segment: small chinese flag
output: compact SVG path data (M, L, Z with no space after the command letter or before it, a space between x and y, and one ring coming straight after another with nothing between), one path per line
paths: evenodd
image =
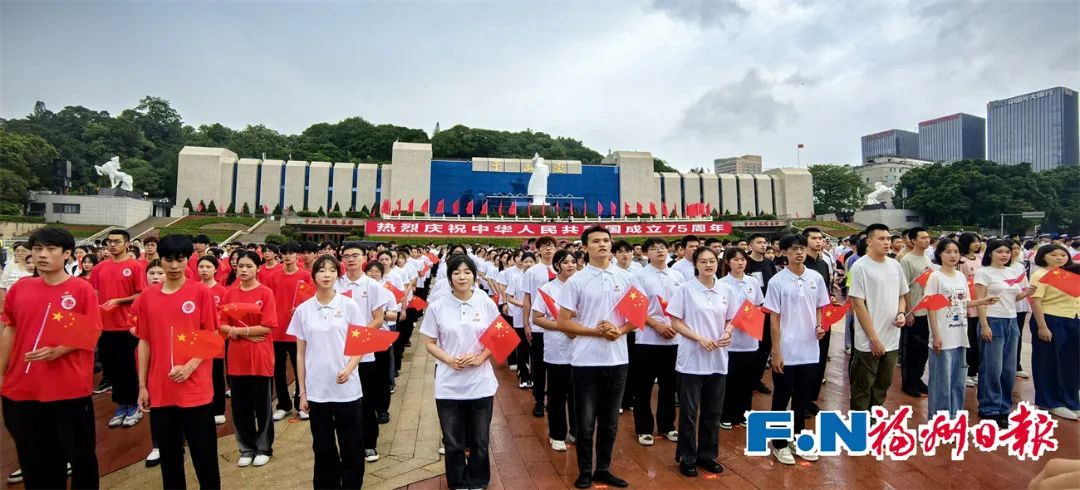
M657 210L655 202L650 202L649 205L650 214L654 216L656 216L657 212Z
M915 278L913 282L918 284L925 289L927 282L933 271L934 270L928 267L925 271Z
M748 300L745 299L736 316L730 321L733 326L742 330L755 339L760 341L763 337L763 331L765 314Z
M608 215L613 217L617 215L617 206L613 201L609 201L610 214Z
M517 335L501 316L496 316L495 320L492 322L479 339L480 344L481 344L491 351L493 357L500 363L504 362L510 353L514 351L521 340Z
M517 216L517 206L516 201L511 201L511 202L508 208L508 214L511 216Z
M631 215L631 209L629 203L624 201L624 205L623 209L624 217L629 215L630 213Z
M431 267L429 265L425 264L423 268L419 273L420 276L426 276L430 270Z
M663 216L664 217L668 217L669 213L668 212L668 208L666 202L667 201L665 201L661 203L661 209Z
M489 207L488 202L486 199L481 206L480 213L481 216L487 216L489 213Z
M439 262L439 258L436 254L432 252L428 252L426 255L430 260L433 264L434 264Z
M645 329L646 323L648 301L647 296L634 286L631 286L616 305L615 310L629 321L633 325L639 329Z
M460 214L460 200L455 200L452 205L452 214L456 215Z
M924 296L918 304L914 307L912 311L917 311L922 309L926 309L930 311L936 311L946 307L951 304L950 300L941 294L934 294L932 295Z
M407 207L407 212L411 214L412 213L414 212L414 199L411 198L408 202Z
M832 305L832 304L822 307L822 329L828 332L833 324L843 319L850 309L850 300L838 305Z
M398 332L365 327L365 326L350 324L347 331L344 352L344 356L362 356L369 353L386 351L394 342L400 336Z
M294 294L294 300L293 305L294 307L306 301L315 295L315 288L312 284L305 282L301 282L297 284L297 288Z
M407 308L410 308L418 310L424 310L429 304L423 299L415 295L407 305Z
M425 199L425 201L421 204L420 208L420 212L423 214L428 214L429 204L429 199Z
M1003 282L1010 286L1018 284L1024 281L1026 274L1022 271L1019 276L1011 279L1007 279Z
M661 296L657 296L658 301L661 307L662 311L665 316L670 316L668 313L667 308L669 303L666 299Z
M558 317L558 308L555 301L551 296L541 289L538 289L539 294L544 302L546 306L551 317L557 319Z
M389 282L384 283L384 287L394 295L395 302L400 302L405 295L404 291L397 289L394 285Z
M387 215L391 213L391 205L389 199L384 199L381 209L381 213L384 215Z
M1080 297L1080 275L1070 272L1060 268L1054 268L1045 274L1041 279L1042 283L1056 288L1072 297Z
M554 280L557 276L553 269L549 268L548 271L548 279L549 281Z
M173 337L173 343L174 355L180 359L191 358L209 359L218 358L222 358L224 354L225 339L219 335L212 331L206 330L193 331L176 333Z
M437 204L435 213L438 214L445 214L445 204L443 199L440 199Z
M602 205L598 200L596 208L597 212L597 214L596 212L598 218L602 216L603 209Z
M470 199L466 205L466 214L470 215L474 214L474 201Z
M569 215L573 216L574 214L575 216L575 210L573 201L571 201L569 205Z
M261 309L257 304L251 303L229 303L221 306L221 312L240 323L244 325L248 325L252 316L257 317L261 315Z
M85 315L69 311L60 311L49 314L44 331L48 333L47 338L47 344L61 345L84 350L93 350L101 333L101 326Z
M644 213L643 212L643 207L640 201L636 201L636 212L639 216Z
M395 214L400 214L402 210L402 203L401 199L396 200Z

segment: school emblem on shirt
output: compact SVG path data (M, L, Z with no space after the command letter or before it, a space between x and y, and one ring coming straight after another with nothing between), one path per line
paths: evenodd
M218 306L220 303L220 297L216 296L213 297L215 304L215 306Z
M192 314L195 310L195 306L194 302L189 300L184 302L181 307L182 312L186 314Z
M263 302L262 300L258 300L255 302L256 306L257 306L261 308L263 306Z
M61 303L61 307L66 310L71 310L77 305L77 301L71 294L66 293L62 296Z
M126 268L122 270L122 275L125 277L130 277L132 274L132 272L130 268Z
M340 309L336 309L335 312L334 317L337 318L341 318L342 316L342 312Z
M617 284L615 284L614 287L614 291L616 292L620 292L621 290L621 286Z
M480 313L478 312L476 312L474 316L474 317L473 321L476 322L480 321Z

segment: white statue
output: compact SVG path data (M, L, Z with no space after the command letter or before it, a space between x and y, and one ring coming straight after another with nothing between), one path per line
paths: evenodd
M895 195L895 193L892 187L887 186L880 182L874 182L875 190L868 194L866 198L866 205L881 205L890 203Z
M527 193L532 199L531 205L546 205L547 185L547 181L550 171L549 167L544 163L544 159L536 153L532 160L532 174L529 180L527 188Z
M98 176L107 175L110 180L110 187L115 188L119 186L121 190L129 191L133 191L133 184L132 177L128 174L121 171L119 156L113 156L109 161L99 166L93 166Z

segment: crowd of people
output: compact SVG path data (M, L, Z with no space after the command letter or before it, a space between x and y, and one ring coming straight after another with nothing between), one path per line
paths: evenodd
M1055 267L1077 273L1077 241L1049 236L1023 243L1015 237L983 239L973 232L932 238L925 228L912 228L899 235L878 223L834 245L815 227L776 237L755 234L735 242L689 235L671 242L655 236L635 245L593 225L574 242L541 235L513 249L480 244L443 247L361 243L214 244L205 236L172 235L135 241L124 230L112 230L100 245L81 245L63 228L44 227L16 246L0 280L3 331L0 335L0 391L5 425L13 438L22 468L8 478L32 488L59 488L95 488L99 484L92 394L109 392L116 407L108 429L136 426L149 413L152 447L145 465L160 467L164 488L185 488L185 444L201 488L220 488L216 426L233 419L240 467L264 467L274 456L274 424L293 413L311 426L314 488L359 488L363 483L365 463L379 460L379 426L390 422L390 402L407 347L415 340L436 360L434 396L441 430L449 488L485 488L490 480L489 437L498 369L511 369L519 389L532 391L534 417L546 417L551 451L576 450L578 489L600 484L625 488L629 483L612 472L611 459L621 414L630 409L638 444L654 447L657 436L672 441L680 474L722 473L718 458L720 433L744 425L756 391L769 396L772 410L793 410L796 435L818 410L834 322L847 321L844 338L852 410L882 405L899 364L904 394L927 398L929 412L962 410L972 387L980 417L1005 425L1012 409L1014 378L1029 376L1020 366L1021 332L1030 328L1035 403L1062 420L1080 417L1080 300L1040 280ZM52 315L69 311L101 333L95 350L54 344L43 334ZM353 326L399 332L391 349L361 356L345 356L346 332ZM501 318L520 340L502 368L480 338ZM202 334L226 337L224 356L208 359L190 356L175 347ZM767 312L760 340L731 324L746 302ZM773 441L772 456L784 466L819 458L787 441ZM648 311L643 329L634 325L616 305L640 293ZM949 305L936 310L916 309L925 296L943 294ZM850 302L847 319L823 317L823 307Z

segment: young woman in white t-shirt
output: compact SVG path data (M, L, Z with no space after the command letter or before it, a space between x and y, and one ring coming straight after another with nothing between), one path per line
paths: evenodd
M981 299L990 296L997 296L1000 300L990 306L977 306L980 328L980 359L978 385L979 417L986 419L994 419L1002 429L1008 425L1008 416L1012 409L1012 389L1015 381L1016 345L1019 336L1016 318L1016 302L1025 299L1036 290L1028 285L1026 275L1008 267L1011 260L1012 251L1008 240L995 239L987 242L986 250L982 260L982 267L975 273L974 280L975 299Z
M315 296L296 307L286 333L297 338L298 387L300 392L300 409L309 414L314 455L313 488L361 488L365 470L365 454L363 440L363 392L357 368L363 356L344 356L346 337L350 324L361 325L365 323L360 308L355 301L335 292L334 285L338 278L339 264L337 259L329 255L322 255L313 262L311 274L317 288Z
M498 386L490 360L491 352L480 343L479 339L500 314L492 300L474 287L476 275L476 264L466 255L452 255L445 260L452 293L429 304L420 329L421 338L428 353L437 360L434 391L445 451L445 464L447 483L450 488L486 488L490 480L489 438L494 396Z
M576 422L571 383L571 337L556 328L557 314L552 315L544 298L538 297L532 301L532 322L545 329L545 341L543 347L543 360L545 364L548 383L546 387L547 398L549 442L554 451L567 451L566 440L575 437ZM576 272L575 259L568 250L559 250L553 255L552 264L558 275L538 289L553 299L560 297L564 283Z
M940 293L949 300L951 305L928 314L930 333L928 413L932 416L939 411L944 411L953 416L964 407L967 369L966 364L966 353L968 346L966 311L968 307L994 303L998 298L990 297L975 301L970 298L966 276L956 269L961 257L958 244L953 240L946 238L939 242L935 249L933 262L941 267L929 276L923 297Z
M730 321L736 314L740 305L735 303L736 292L716 278L719 262L717 254L708 247L698 247L691 256L697 279L685 281L674 295L667 308L673 328L680 334L676 366L679 379L680 410L676 459L680 464L680 472L685 476L697 476L697 467L714 474L724 471L716 459L719 453L719 434L728 362L727 347L731 344L732 335Z

